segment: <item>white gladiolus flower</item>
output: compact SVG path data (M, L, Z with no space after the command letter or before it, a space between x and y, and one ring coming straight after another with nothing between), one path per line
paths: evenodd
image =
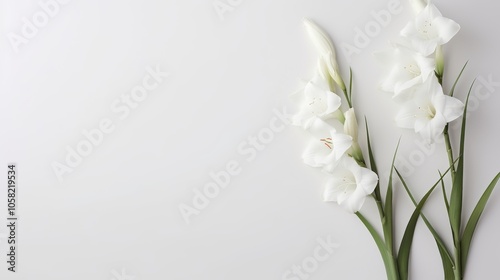
M367 196L373 192L378 182L378 176L372 171L366 168L359 166L353 158L346 156L344 156L332 172L332 175L326 186L324 194L324 200L336 202L349 212L354 213L359 211L362 207Z
M410 39L412 45L415 50L425 56L432 54L435 50L437 46L445 44L453 37L457 34L460 28L459 24L450 19L443 17L442 15L435 5L429 3L416 17L414 20L407 24L401 32L402 36Z
M413 98L404 103L396 117L396 122L399 127L414 129L428 144L432 143L442 136L443 131L446 124L460 117L463 113L464 105L460 100L443 94L442 88L434 75L425 83L416 89Z
M384 91L393 93L393 97L399 100L403 100L410 95L414 86L424 83L429 77L434 75L435 64L435 60L431 58L425 57L402 46L395 45L395 49L377 53L376 55L380 62L385 64L389 71L388 77L380 85L382 90Z
M303 21L309 35L317 51L318 51L320 60L322 60L321 64L325 63L324 64L330 75L337 85L343 90L345 90L345 85L341 77L340 77L338 64L336 60L336 52L333 44L329 36L317 25L309 19L304 19ZM324 66L319 66L322 68Z
M305 129L308 129L313 119L317 117L323 119L327 119L335 117L335 112L341 107L341 98L337 95L329 90L327 83L317 74L310 82L308 82L303 91L298 93L294 97L301 106L299 113L293 117L292 122L293 124L301 126Z
M312 139L308 144L303 154L303 159L305 163L313 167L323 167L324 170L328 172L332 170L337 164L340 159L352 145L352 137L344 134L341 132L342 124L336 120L331 121L327 123L317 117L311 124L309 131L312 135Z

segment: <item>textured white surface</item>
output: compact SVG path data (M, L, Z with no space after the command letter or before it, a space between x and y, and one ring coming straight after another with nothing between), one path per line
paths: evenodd
M126 275L134 275L136 280L155 279L282 279L287 270L313 256L319 239L329 237L341 246L310 274L309 279L385 279L383 264L373 241L356 217L345 213L335 205L321 202L323 176L302 164L300 157L306 138L298 128L290 127L278 133L252 158L237 149L268 126L275 116L273 110L291 109L288 96L299 88L301 79L309 79L314 70L316 56L300 21L304 16L313 19L330 33L338 49L338 59L345 75L352 66L354 74L354 92L359 118L367 115L380 170L387 173L397 140L402 135L400 162L416 162L416 168L408 178L417 196L421 196L437 177L437 169L446 170L447 161L443 146L431 151L415 142L413 133L395 128L393 120L396 108L388 96L376 90L382 75L372 53L389 47L388 40L394 37L411 16L410 4L401 0L402 12L393 16L389 24L381 29L359 53L348 57L339 49L342 43L353 44L356 27L365 28L373 19L370 12L387 9L389 0L341 1L263 1L228 1L235 6L220 19L211 1L117 1L70 1L16 53L9 42L8 32L20 33L24 17L30 18L41 9L37 0L2 0L1 4L0 119L0 163L17 162L19 171L19 274L6 273L4 239L0 239L0 274L2 279L78 280L82 279L127 279ZM444 15L460 23L463 29L446 47L447 69L446 84L448 88L464 62L471 60L456 94L462 99L473 77L500 80L498 65L500 44L495 28L500 25L497 3L486 0L455 2L435 1ZM465 213L469 213L482 191L500 167L499 85L489 94L484 84L470 115L468 130ZM470 256L466 279L495 279L500 256L500 227L495 217L500 214L500 194L495 192L479 226ZM194 191L211 181L210 172L223 170L229 161L238 161L241 172L187 225L179 211L180 203L192 204ZM83 138L81 129L94 129L106 117L116 126L86 158L59 182L51 167L54 161L63 163L68 145L74 148ZM420 224L414 242L411 269L412 279L441 279L440 261L433 241L425 227ZM116 99L141 83L148 67L157 65L170 75L124 119L110 108ZM436 192L425 210L442 233L448 232L440 193ZM412 208L409 201L398 185L396 192L396 211L399 239ZM368 202L363 209L371 218L376 218L374 205ZM6 209L6 191L0 191L0 209ZM419 163L415 153L427 154ZM0 210L0 219L4 221L6 211ZM458 130L451 135L457 141ZM7 180L3 171L0 181ZM7 232L2 225L0 235Z

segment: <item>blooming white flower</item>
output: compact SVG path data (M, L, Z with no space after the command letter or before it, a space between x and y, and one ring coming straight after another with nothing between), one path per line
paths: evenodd
M349 212L354 213L359 211L364 203L366 196L370 195L374 190L378 181L378 177L376 173L366 168L359 166L354 159L348 156L344 156L334 170L332 171L332 175L326 186L324 194L324 200L336 202Z
M411 94L414 86L424 83L430 76L434 75L435 64L435 60L422 55L406 48L400 44L394 45L394 49L377 53L376 56L380 62L386 65L388 69L388 77L381 83L380 87L384 91L393 93L393 97L397 100L404 100Z
M313 167L323 167L324 170L328 172L332 171L340 159L352 145L352 137L341 132L342 124L337 120L332 120L328 123L316 117L311 123L311 125L308 131L311 133L312 137L303 154L303 159L305 163Z
M399 127L414 129L427 143L432 143L441 136L446 124L456 119L461 116L463 112L464 104L459 100L453 97L448 96L444 94L441 86L435 76L427 80L427 82L416 88L413 98L404 103L396 117L396 122Z
M304 19L303 22L310 37L315 47L319 54L319 67L322 68L326 67L330 75L337 85L343 90L345 90L345 85L339 73L339 69L338 64L336 60L336 52L332 42L329 36L317 25L312 21L308 19Z
M442 15L435 5L428 3L426 7L421 12L416 15L415 19L407 24L401 32L401 35L410 39L413 47L415 50L425 56L427 56L433 53L438 45L442 45L446 43L457 34L460 28L460 25L450 19L443 17Z
M335 115L334 113L341 107L341 98L337 95L329 90L327 83L317 74L310 82L308 82L303 91L298 93L294 97L299 104L301 104L301 108L298 114L293 117L292 122L293 124L301 126L305 129L309 128L312 120L313 120L317 117L323 119L333 118Z

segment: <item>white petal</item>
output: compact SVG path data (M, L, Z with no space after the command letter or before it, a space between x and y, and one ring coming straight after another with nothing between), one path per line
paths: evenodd
M352 145L353 140L351 136L341 133L332 133L331 136L333 149L331 154L325 160L325 164L338 161L349 149Z
M316 117L312 119L308 132L310 132L312 136L318 139L328 137L330 137L332 132L336 132L340 130L341 132L342 128L342 124L339 121L335 120L329 120L329 122L327 122L320 118Z
M304 163L312 167L320 167L324 166L325 158L331 153L331 149L318 139L312 139L308 143L304 152L302 156Z
M417 53L413 56L420 70L422 79L422 82L424 82L430 77L434 76L434 72L436 65L435 60L432 58L427 57L423 56L422 55Z
M464 108L464 105L459 99L444 95L445 100L444 109L442 113L446 121L446 122L450 122L462 116Z
M324 193L324 201L331 201L341 203L347 199L351 195L354 190L351 190L352 187L349 182L344 181L342 176L332 176L326 185Z
M358 183L358 188L362 189L366 195L367 195L371 194L374 190L378 182L378 178L377 174L367 168L361 167L360 177L356 179Z
M437 141L442 135L446 122L444 118L443 118L441 114L437 114L432 120L418 119L415 125L415 132L419 134L426 143L431 144Z
M412 21L408 23L407 24L400 32L400 35L407 38L411 41L412 41L411 38L421 35L418 32L416 27L414 21Z
M398 127L404 128L408 128L413 129L415 125L417 113L414 105L410 103L406 103L401 107L395 118L396 123ZM410 102L412 101L407 101Z
M366 199L366 195L361 192L356 190L344 203L338 203L345 209L350 213L355 213L359 211L362 207Z
M413 40L412 43L416 51L417 51L422 54L422 55L427 56L431 55L435 50L438 45L439 37L434 39L423 40L419 39Z
M421 76L418 76L403 82L399 81L395 84L393 98L397 99L398 100L405 100L408 94L413 93L413 87L422 83L423 79Z
M460 25L454 21L450 19L442 17L438 17L433 20L433 25L435 25L436 30L440 39L439 42L440 45L444 44L448 42L457 34L460 29Z
M323 78L321 74L319 73L315 75L314 76L309 82L315 85L321 89L327 91L329 91L329 86L327 80Z
M291 120L292 124L297 126L301 126L305 129L307 129L309 125L310 121L309 120L315 116L308 110L302 109L299 112L293 116Z
M432 1L429 1L428 5L423 9L426 10L427 10L428 16L430 18L442 17L442 15L438 8L434 4L430 3Z

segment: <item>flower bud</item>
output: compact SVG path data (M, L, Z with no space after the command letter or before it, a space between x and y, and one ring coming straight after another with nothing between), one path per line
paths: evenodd
M443 77L444 69L444 57L442 49L442 46L437 46L435 54L436 64L436 72L437 76L442 78Z
M355 109L351 108L345 112L344 133L352 137L353 141L352 145L349 151L347 152L359 163L364 163L364 158L360 147L358 141L358 125L354 110Z
M346 92L346 86L339 73L339 69L338 64L336 60L336 54L335 49L331 40L327 34L317 25L309 19L304 19L303 21L309 35L315 47L319 54L319 59L323 61L320 65L321 68L326 67L327 70L334 82L340 87L342 91ZM320 74L324 75L324 69L321 69Z
M344 82L342 78L339 73L338 65L336 61L331 52L330 52L325 60L326 66L328 67L328 71L330 75L334 81L340 88L343 92L346 92L346 87Z
M324 57L330 52L332 52L334 58L335 56L335 50L331 41L327 34L317 25L309 19L304 19L303 21L309 35L313 43L320 55L320 57Z
M328 82L328 84L330 84L330 80L332 79L329 73L328 68L324 60L320 57L318 60L317 66L318 68L318 72L322 79ZM331 87L330 89L333 91L333 90Z
M353 141L357 142L358 140L358 125L354 110L355 109L351 108L345 112L345 114L344 133L351 136L353 139Z

